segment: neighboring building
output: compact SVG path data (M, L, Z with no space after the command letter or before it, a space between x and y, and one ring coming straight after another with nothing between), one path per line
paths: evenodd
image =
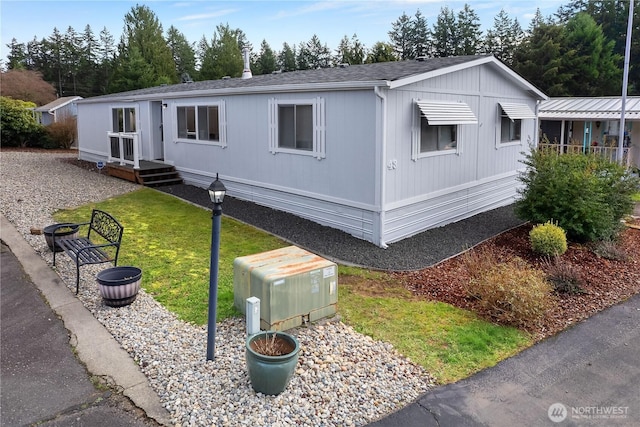
M34 109L35 116L39 123L46 126L59 121L66 117L73 117L77 116L77 101L83 98L79 96L74 96L70 97L61 97L45 105Z
M467 56L370 64L281 73L248 77L163 86L85 99L78 103L79 158L90 161L107 160L134 164L139 159L160 161L175 166L187 183L207 188L218 172L231 196L288 212L346 232L382 247L418 233L514 202L518 185L517 177L523 155L537 139L536 104L548 97L492 56Z
M616 161L619 147L620 124L622 109L622 102L621 97L560 97L549 99L540 103L538 115L540 122L540 137L542 143L558 144L558 148L565 152L569 149L579 149L583 151L597 151ZM625 140L623 144L623 155L625 164L636 167L640 167L640 97L627 97L625 104Z

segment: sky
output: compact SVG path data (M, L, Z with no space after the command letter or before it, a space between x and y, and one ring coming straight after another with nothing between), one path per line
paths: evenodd
M545 17L554 14L560 6L569 0L478 0L456 1L428 0L295 0L281 1L249 0L223 1L175 0L136 1L120 0L110 1L88 0L65 1L53 0L0 0L0 25L1 59L5 62L9 51L6 45L14 38L20 43L27 43L35 38L39 40L50 36L55 28L64 34L69 26L81 34L89 24L96 37L105 26L117 42L122 32L125 16L136 4L147 5L157 16L165 31L172 25L185 35L189 42L196 43L204 36L210 41L218 24L228 24L232 29L239 28L245 33L255 52L259 52L261 42L265 39L274 51L280 51L285 41L291 46L309 41L315 35L334 52L344 35L350 38L355 34L367 49L379 41L388 42L392 23L404 13L412 17L418 9L426 19L429 27L433 26L442 7L447 6L457 14L467 2L478 15L484 32L493 26L495 16L504 8L510 18L518 20L523 29L527 28L538 7Z

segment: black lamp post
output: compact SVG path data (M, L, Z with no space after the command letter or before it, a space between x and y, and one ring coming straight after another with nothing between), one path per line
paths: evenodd
M218 174L216 174L216 180L209 186L208 191L213 204L212 217L212 233L211 246L210 269L209 297L208 316L207 356L207 360L213 360L215 356L215 340L216 328L217 306L218 280L218 272L219 254L222 205L226 190L225 186L218 178Z

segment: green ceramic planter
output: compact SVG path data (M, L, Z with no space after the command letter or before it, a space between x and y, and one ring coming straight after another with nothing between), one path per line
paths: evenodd
M248 372L253 389L257 392L267 395L278 395L284 391L294 373L298 361L300 346L299 341L292 335L282 332L263 332L249 336L246 341L246 360ZM285 354L277 356L271 356L259 353L256 349L255 342L260 340L264 340L266 335L271 339L273 333L276 333L276 339L283 347L287 348L289 352Z

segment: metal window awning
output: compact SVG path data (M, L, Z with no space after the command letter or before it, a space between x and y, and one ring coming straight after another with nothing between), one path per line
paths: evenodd
M531 110L529 106L525 104L510 103L500 102L499 104L502 109L507 116L512 120L523 119L535 119L536 117L535 113Z
M434 101L427 101L417 100L416 103L420 110L422 115L426 118L429 124L433 126L442 125L473 124L478 124L478 120L471 109L466 103L460 102Z

